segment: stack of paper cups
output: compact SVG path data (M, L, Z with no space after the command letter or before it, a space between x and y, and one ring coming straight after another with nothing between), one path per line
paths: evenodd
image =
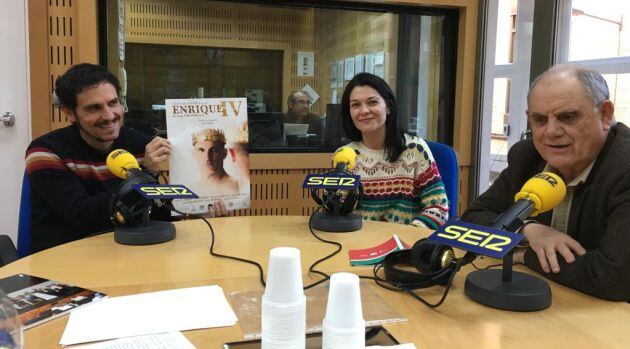
M323 349L365 349L365 320L363 319L359 280L359 276L349 273L335 273L331 277L328 299L325 317L323 321Z
M262 349L305 349L306 316L306 299L303 291L302 274L300 259L300 252L297 248L279 247L270 251L267 281L265 291L262 300Z

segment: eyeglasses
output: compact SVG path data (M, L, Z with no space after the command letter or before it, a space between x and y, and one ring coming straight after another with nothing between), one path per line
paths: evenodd
M295 102L296 104L301 105L310 106L312 104L310 100L299 100Z

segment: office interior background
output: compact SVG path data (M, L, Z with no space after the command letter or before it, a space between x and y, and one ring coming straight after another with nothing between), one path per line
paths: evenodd
M0 60L2 78L0 100L3 116L15 115L15 124L1 123L0 135L3 198L0 202L3 232L16 238L21 179L24 173L24 151L30 140L69 123L52 101L54 80L76 62L90 62L105 65L123 81L127 110L126 124L156 135L167 136L163 106L165 99L199 97L248 97L250 121L251 208L235 211L233 215L308 215L316 208L308 191L300 189L305 174L328 169L332 150L348 141L341 130L338 104L345 85L354 73L367 70L382 76L395 90L404 127L410 133L453 146L458 155L460 174L459 213L488 186L506 165L506 153L526 129L526 95L530 80L555 63L573 63L597 69L607 78L618 121L629 122L630 40L624 21L630 13L630 5L621 0L537 0L417 0L366 2L348 1L71 0L4 1L0 34L8 52ZM317 94L310 109L324 121L325 133L313 141L289 143L278 130L289 92L306 88Z

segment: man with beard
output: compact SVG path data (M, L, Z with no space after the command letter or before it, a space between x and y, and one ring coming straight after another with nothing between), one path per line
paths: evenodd
M123 107L119 98L120 85L118 79L103 67L86 63L73 66L56 81L55 92L62 110L72 124L64 128L58 129L34 140L29 146L26 153L26 169L31 185L31 253L99 233L112 230L113 225L110 219L109 202L112 195L122 181L109 172L105 163L110 151L121 148L127 150L138 159L142 167L148 170L159 170L159 165L168 159L171 147L168 140L157 137L152 139L147 135L122 126ZM169 215L167 211L154 210L153 214Z

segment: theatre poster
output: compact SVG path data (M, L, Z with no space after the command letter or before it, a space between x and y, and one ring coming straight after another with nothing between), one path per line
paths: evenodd
M169 163L169 183L174 184L183 184L200 197L196 199L183 199L174 201L174 206L182 212L205 215L215 211L211 208L221 204L227 210L241 209L250 207L250 190L247 111L247 98L196 98L194 99L167 99L165 104L166 108L167 134L172 147Z

